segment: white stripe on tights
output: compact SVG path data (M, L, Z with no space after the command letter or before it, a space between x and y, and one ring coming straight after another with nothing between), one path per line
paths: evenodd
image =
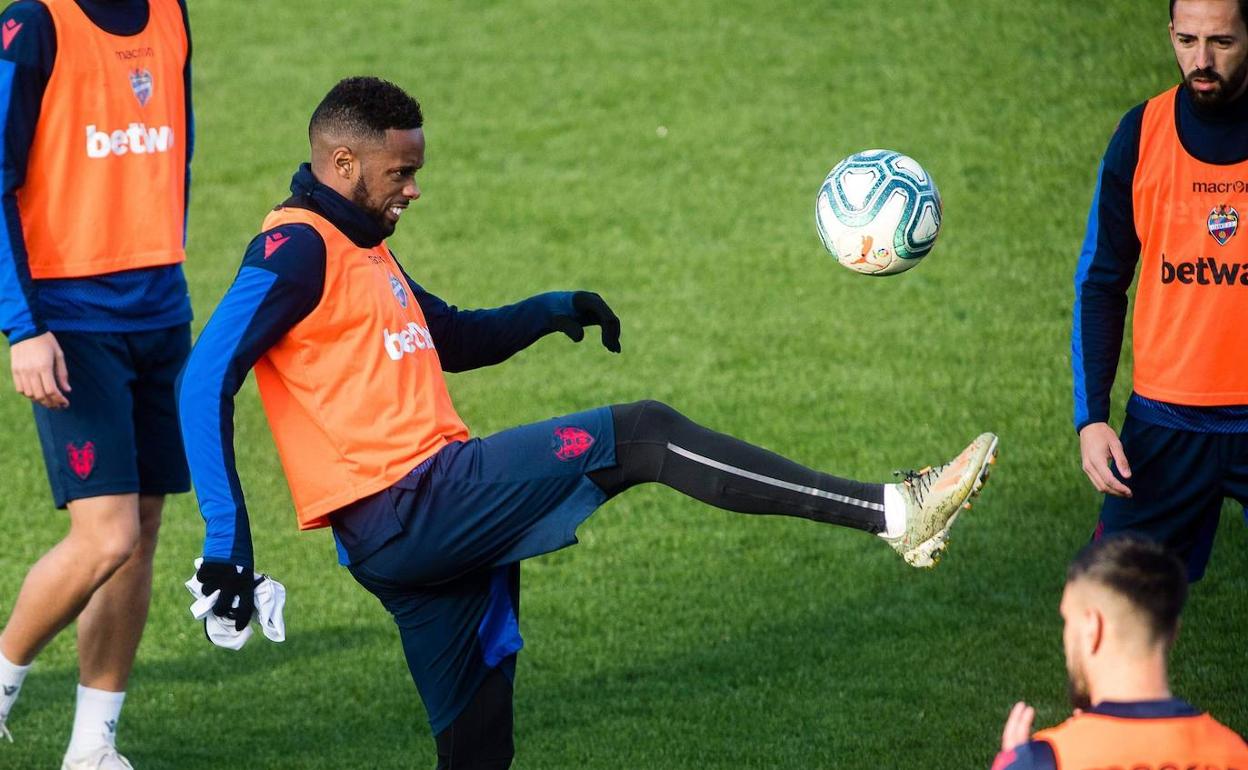
M667 449L690 460L742 477L788 490L823 498L876 511L885 511L885 506L881 503L876 503L777 479L725 464L698 454L668 442Z

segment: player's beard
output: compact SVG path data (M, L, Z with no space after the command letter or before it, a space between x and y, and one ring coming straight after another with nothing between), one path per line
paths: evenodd
M1224 77L1212 68L1196 69L1184 76L1184 83L1195 104L1204 109L1219 109L1241 95L1245 82L1248 78L1248 57L1227 77ZM1197 77L1215 81L1220 87L1208 92L1201 92L1192 87L1193 82Z
M1092 706L1090 692L1085 674L1078 662L1068 661L1067 667L1068 671L1068 695L1073 708L1079 710L1087 710Z
M376 205L372 200L370 192L361 174L352 190L351 200L375 221L385 237L392 235L396 226L385 217L385 202Z

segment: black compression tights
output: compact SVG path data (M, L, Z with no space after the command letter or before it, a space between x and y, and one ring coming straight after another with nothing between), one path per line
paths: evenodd
M736 512L793 516L852 527L874 533L884 531L883 485L847 480L812 470L769 451L702 427L659 401L644 401L611 406L616 437L617 465L590 473L591 480L611 497L643 482L658 482L711 505Z
M487 676L468 705L452 724L435 738L438 758L437 770L507 770L511 765L514 754L513 729L513 692L511 683L499 668L494 668Z

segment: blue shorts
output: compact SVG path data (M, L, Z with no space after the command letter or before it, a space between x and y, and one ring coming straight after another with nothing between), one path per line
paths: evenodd
M519 561L576 543L576 529L607 497L586 474L615 464L614 428L610 409L604 407L445 446L422 471L404 478L387 491L387 498L403 531L366 558L348 567L357 581L380 599L398 626L409 668L427 711L435 735L446 729L466 706L492 668L501 667L510 678L514 675L515 655L523 645L518 631Z
M174 384L190 350L190 326L184 324L154 331L111 333L58 331L54 334L65 356L71 392L66 394L70 405L64 409L50 409L34 404L34 416L56 508L65 508L69 501L97 496L134 493L153 495L187 492L191 485L177 418Z
M1132 498L1105 496L1095 537L1126 531L1141 533L1171 548L1187 565L1190 581L1198 580L1204 575L1225 498L1235 498L1241 505L1248 506L1248 434L1210 433L1184 431L1151 424L1128 415L1123 426L1121 438L1133 478L1123 481L1133 492Z

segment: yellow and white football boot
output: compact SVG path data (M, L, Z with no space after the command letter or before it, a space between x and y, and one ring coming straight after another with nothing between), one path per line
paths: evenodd
M992 433L983 433L967 446L959 455L943 465L898 473L903 480L891 486L897 491L905 506L905 529L899 536L883 538L912 566L926 568L935 567L947 546L949 532L960 512L971 507L970 499L978 495L988 477L998 452L998 437Z

